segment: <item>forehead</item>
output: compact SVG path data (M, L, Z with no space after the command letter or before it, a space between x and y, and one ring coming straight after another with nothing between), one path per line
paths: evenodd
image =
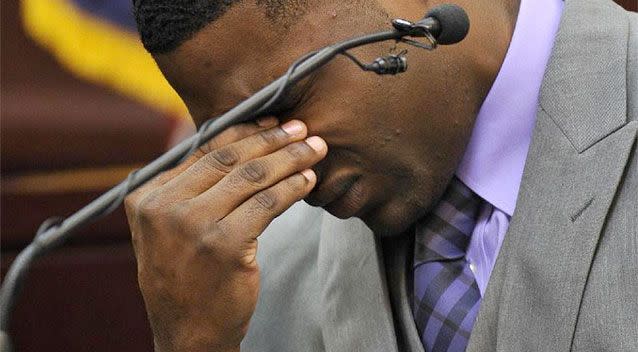
M271 81L284 73L289 64L303 54L352 35L353 29L357 24L352 22L348 13L356 8L335 4L321 2L308 7L305 14L294 19L281 22L275 20L260 6L253 1L239 3L231 8L222 16L205 27L171 53L155 55L155 59L165 76L187 104L196 122L218 115L250 96Z
M205 101L215 105L220 105L215 101L223 93L227 95L229 90L235 95L247 94L252 88L245 86L246 82L255 80L255 72L246 72L249 66L258 66L277 47L272 25L261 12L247 7L252 6L241 3L234 6L225 14L198 32L172 52L154 56L164 75L192 110ZM234 89L228 89L230 84Z

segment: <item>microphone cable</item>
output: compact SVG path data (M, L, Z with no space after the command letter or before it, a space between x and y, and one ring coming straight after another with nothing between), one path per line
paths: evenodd
M31 243L19 253L6 274L0 289L0 350L4 351L10 344L8 332L10 318L28 270L35 259L60 245L78 228L111 213L122 204L127 195L160 173L181 163L206 142L230 126L251 120L263 114L285 94L288 88L324 65L338 55L343 55L352 61L363 70L377 73L381 75L402 73L407 70L407 49L399 53L378 58L369 64L363 63L346 50L373 43L392 40L423 49L432 50L439 44L454 44L461 41L469 30L469 20L464 10L456 5L447 4L438 6L429 12L424 19L414 23L403 19L392 20L393 29L353 38L304 55L289 66L285 74L219 117L214 117L206 121L195 134L143 167L130 173L126 179L67 218L53 217L43 222ZM428 43L420 42L406 37L425 37Z

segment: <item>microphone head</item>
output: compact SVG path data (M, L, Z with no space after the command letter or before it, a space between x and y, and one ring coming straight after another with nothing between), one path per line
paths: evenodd
M469 19L465 11L459 6L452 4L444 4L434 8L427 13L426 17L431 17L436 19L439 23L440 33L436 37L438 44L445 45L457 43L464 39L468 32L470 24Z

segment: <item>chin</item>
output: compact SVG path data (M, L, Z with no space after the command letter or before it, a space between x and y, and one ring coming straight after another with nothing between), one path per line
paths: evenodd
M334 202L324 205L318 205L314 199L305 199L306 203L312 206L319 206L332 215L340 219L359 218L379 237L389 237L401 235L420 217L421 212L415 211L415 207L401 206L390 206L386 205L372 209L366 209L355 202L344 201Z
M415 207L411 207L407 205L387 205L376 210L366 214L359 218L374 232L376 236L384 238L398 236L403 234L420 218L426 213L426 210Z
M305 200L309 205L321 207L337 218L346 219L354 217L361 219L378 237L391 237L401 235L426 213L431 204L435 194L429 186L414 185L403 180L402 184L409 184L413 186L399 188L390 186L398 182L374 182L368 177L363 177L355 174L343 173L336 176L330 177L319 185L317 190L312 192Z
M408 228L410 227L411 223L406 221L387 221L381 220L377 218L366 217L362 219L367 226L374 232L375 236L383 238L400 236L405 233Z

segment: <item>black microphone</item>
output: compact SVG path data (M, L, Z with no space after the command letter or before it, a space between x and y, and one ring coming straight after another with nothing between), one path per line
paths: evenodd
M465 11L459 6L452 4L444 4L436 7L427 13L424 19L416 23L416 25L422 25L430 29L431 34L436 38L438 44L445 45L454 44L463 40L469 31L469 19Z
M414 23L401 19L395 19L392 24L397 30L406 32L415 37L431 37L436 40L436 44L445 45L455 44L463 40L469 31L469 19L465 11L459 6L452 4L444 4L436 7L429 11L424 18Z
M423 43L408 39L402 38L400 41L423 49L432 50L438 45L448 45L457 43L463 40L469 31L469 19L466 13L461 7L451 4L445 4L436 7L428 12L424 18L414 23L403 19L395 19L392 23L396 30L407 33L411 36L416 37L425 37L429 40L430 44ZM372 64L362 64L350 54L344 54L358 64L363 70L375 72L380 75L393 75L407 71L408 66L405 55L406 51L396 54L392 54L377 58Z
M464 10L455 5L441 5L428 12L425 18L415 23L400 19L392 20L394 28L351 38L325 47L301 57L291 65L286 73L220 116L211 118L201 126L196 135L190 137L145 166L131 173L125 180L65 219L51 218L42 224L33 241L19 253L6 273L0 289L0 352L10 349L8 330L10 320L21 287L33 262L68 239L75 230L111 212L119 206L127 195L160 173L180 163L197 148L230 126L256 118L261 112L266 111L292 86L325 65L338 55L345 55L365 71L372 71L378 74L397 74L407 70L407 51L379 58L371 64L364 64L347 51L354 48L373 43L388 41L402 42L421 49L432 50L439 44L453 44L463 40L469 29L469 20ZM425 43L413 40L407 37L425 37L429 43Z

